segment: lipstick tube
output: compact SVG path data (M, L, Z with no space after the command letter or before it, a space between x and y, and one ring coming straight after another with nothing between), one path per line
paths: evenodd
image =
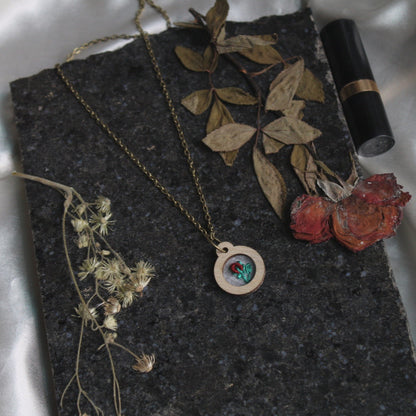
M364 49L356 24L350 19L340 19L327 24L321 31L321 37L339 96L347 123L358 154L367 157L376 156L389 150L395 143L382 100Z

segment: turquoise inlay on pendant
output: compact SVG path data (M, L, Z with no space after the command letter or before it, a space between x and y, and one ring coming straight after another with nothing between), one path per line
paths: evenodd
M245 283L249 283L252 279L253 275L252 277L253 267L251 263L249 263L243 264L242 262L238 261L230 265L230 269L235 277L239 279L244 281Z

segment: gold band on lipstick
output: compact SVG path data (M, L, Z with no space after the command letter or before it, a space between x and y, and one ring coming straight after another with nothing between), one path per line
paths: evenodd
M377 85L375 81L370 79L362 79L354 81L347 84L340 90L339 94L341 102L345 102L348 98L358 93L371 91L379 93Z

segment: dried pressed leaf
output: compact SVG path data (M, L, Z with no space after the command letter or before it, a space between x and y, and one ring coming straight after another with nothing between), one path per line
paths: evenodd
M266 41L269 41L274 43L272 44L276 44L278 40L278 35L275 33L271 34L267 34L255 35L258 37Z
M297 169L293 167L294 171L298 177L304 188L306 193L310 195L312 195L316 193L316 186L312 187L314 188L309 187L309 186L305 179L305 174Z
M325 101L325 97L322 83L309 69L305 69L296 91L296 96L305 100L310 100L319 102L323 103Z
M207 134L211 133L213 130L217 129L222 126L231 123L235 123L230 113L223 103L215 96L215 100L211 110L210 116L207 125L206 130ZM238 149L233 151L227 152L220 152L221 157L223 158L224 162L227 166L232 166L238 154Z
M220 154L225 164L225 165L230 167L233 166L234 163L237 157L239 150L238 148L237 150L226 152L220 152Z
M325 163L319 160L316 160L316 164L323 170L323 172L333 177L337 177L336 173L331 170Z
M207 124L206 129L206 133L208 134L222 126L228 124L233 123L234 121L229 111L223 103L216 97L215 97L214 101Z
M205 50L203 56L203 65L205 69L206 70L210 72L214 72L217 66L218 62L218 55L214 50L212 45L208 45L208 46Z
M185 67L190 70L198 72L202 72L206 70L203 57L198 53L189 48L181 46L177 46L175 49L175 53Z
M303 115L303 110L305 107L305 101L301 100L292 100L290 103L289 107L284 110L282 110L282 113L286 116L295 118L300 119L302 119L304 114Z
M304 70L304 63L301 57L296 63L281 71L271 84L270 87L270 91L266 101L266 110L271 110L276 111L283 110L289 107L291 101L297 89Z
M221 29L225 23L229 10L229 6L227 0L216 0L215 4L207 13L205 18L208 29L212 36L215 41Z
M278 63L283 61L283 59L277 50L270 45L257 45L252 48L239 51L239 53L254 62L261 64L270 65ZM277 37L273 35L259 35L258 37L263 38L261 39L277 42Z
M200 115L207 110L211 102L212 98L212 90L205 89L201 90L195 91L186 97L182 99L181 104L185 106L189 111L196 115Z
M308 159L310 155L309 151L307 150L305 146L297 145L295 145L292 150L290 162L293 167L298 169L302 172L305 172L308 163Z
M227 87L225 88L221 88L215 90L220 99L229 103L241 105L254 105L258 103L257 98L240 88L234 87Z
M225 39L226 35L225 26L223 26L220 31L217 38L217 42L222 43Z
M316 184L318 177L318 170L314 160L308 149L303 145L294 145L291 155L291 164L295 172L305 189L308 194L316 193Z
M267 65L271 65L283 62L283 59L277 50L271 46L256 46L252 48L239 51L240 54L254 62L261 64Z
M304 61L302 57L301 57L293 64L287 64L285 65L285 69L278 74L276 78L272 81L269 87L270 90L274 88L284 80L288 78L294 77L300 81L301 77L303 76L304 68ZM298 82L296 87L297 89L298 84Z
M287 144L304 144L313 140L321 135L321 131L298 119L290 117L282 117L275 120L263 128L263 132L275 139Z
M266 154L271 154L276 153L282 148L285 146L284 144L271 138L271 137L266 134L263 133L263 146Z
M227 39L217 44L217 49L218 53L222 54L226 53L239 52L244 50L251 49L257 45L262 46L270 45L275 43L275 40L266 40L259 36L243 35L239 35Z
M237 150L247 142L249 141L256 131L256 129L247 125L236 123L229 123L213 131L202 140L210 149L216 152L227 152Z
M286 190L286 186L282 176L278 170L261 152L257 147L254 147L253 152L253 161L255 172L261 188L276 214L281 218L283 217L283 208L285 203L287 191Z

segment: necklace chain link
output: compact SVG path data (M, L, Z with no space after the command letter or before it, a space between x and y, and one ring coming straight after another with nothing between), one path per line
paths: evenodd
M169 109L171 117L176 129L178 137L192 177L195 188L201 204L206 224L206 228L191 214L147 168L119 137L111 130L109 126L86 101L63 71L62 67L59 63L55 66L57 73L76 99L84 108L89 115L125 153L142 172L165 197L177 208L216 249L222 251L218 246L220 240L216 237L212 220L209 210L200 182L191 153L172 100L154 53L148 34L143 29L140 20L141 14L146 2L162 14L170 27L170 21L165 11L158 9L151 0L140 0L140 7L135 20L136 26L145 44L147 52ZM90 46L98 43L116 39L131 39L139 37L139 35L115 35L94 40L89 42L74 50L68 57L66 61L72 60L74 56Z

